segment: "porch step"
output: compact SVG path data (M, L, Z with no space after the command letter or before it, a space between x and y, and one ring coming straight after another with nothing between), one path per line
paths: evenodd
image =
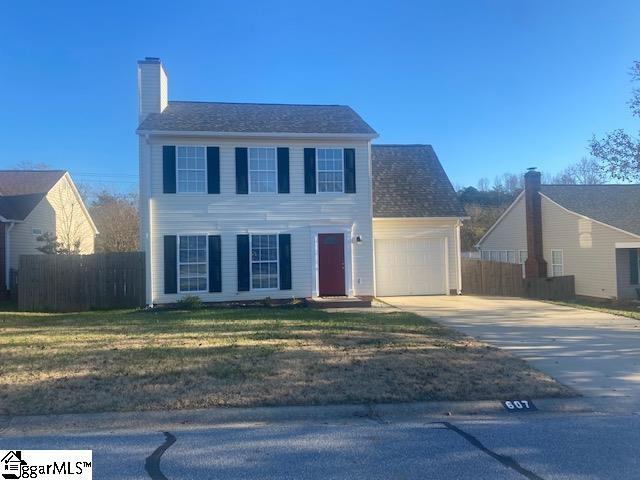
M371 307L372 297L363 296L361 297L320 297L307 299L310 307L317 308L364 308Z

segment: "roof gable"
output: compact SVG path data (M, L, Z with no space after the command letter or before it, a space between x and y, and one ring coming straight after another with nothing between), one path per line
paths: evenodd
M139 131L167 131L241 133L269 133L363 135L377 136L376 132L350 107L342 105L314 105L200 102L170 101L163 112L150 114L139 126Z
M540 193L566 209L599 222L640 236L640 185L542 185Z
M450 182L431 145L372 145L373 203L374 218L427 217L462 217L467 216Z
M65 175L66 171L56 170L0 170L0 216L8 220L24 220L46 195L58 182Z

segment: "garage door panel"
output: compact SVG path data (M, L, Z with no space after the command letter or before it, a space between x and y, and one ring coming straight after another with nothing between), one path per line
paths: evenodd
M377 294L381 296L442 294L446 293L445 276L445 238L404 238L402 239L379 239L375 240L376 256L376 278Z

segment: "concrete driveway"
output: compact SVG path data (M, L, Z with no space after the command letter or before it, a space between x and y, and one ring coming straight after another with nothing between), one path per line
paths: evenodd
M606 403L615 400L618 407L640 411L640 321L594 311L559 306L543 302L512 298L461 296L425 296L421 297L390 297L383 300L401 309L411 311L452 327L467 334L509 351L519 356L590 398L597 399L606 409Z

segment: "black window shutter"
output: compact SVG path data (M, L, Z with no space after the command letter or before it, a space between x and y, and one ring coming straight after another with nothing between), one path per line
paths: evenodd
M208 263L209 273L208 271L209 279L209 292L222 292L221 265L221 237L218 235L212 235L208 237Z
M292 285L291 262L291 234L279 234L279 266L280 290L291 290Z
M176 193L176 146L169 146L165 145L163 148L163 193L169 193L173 194Z
M637 285L639 281L638 262L638 249L629 249L629 256L630 278L630 285Z
M208 194L220 194L220 162L219 147L206 147L207 159L207 188Z
M351 148L345 148L344 151L344 193L356 193L356 174L355 149Z
M235 149L236 159L236 194L248 194L248 149L239 147Z
M316 152L314 148L304 148L304 170L305 192L307 194L312 194L316 193Z
M238 291L250 291L250 272L249 239L249 235L237 235L237 267L238 287Z
M177 293L177 237L174 235L164 235L164 292L167 294Z
M278 188L278 193L290 193L289 180L289 148L277 148Z

